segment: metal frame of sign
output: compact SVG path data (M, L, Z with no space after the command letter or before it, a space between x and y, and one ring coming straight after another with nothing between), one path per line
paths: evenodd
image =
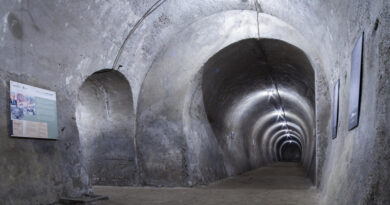
M358 39L356 43L352 52L351 61L350 85L349 102L349 112L348 129L351 130L358 126L359 122L360 99L361 91L361 85L363 57L363 47L364 33L362 33Z

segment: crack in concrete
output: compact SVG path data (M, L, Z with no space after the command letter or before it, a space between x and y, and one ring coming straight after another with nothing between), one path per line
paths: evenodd
M136 23L130 31L124 40L121 46L115 59L113 64L112 69L115 69L120 58L124 48L127 42L130 38L132 35L146 18L164 3L168 0L157 0L157 2L152 5L145 13ZM122 67L121 64L118 68Z

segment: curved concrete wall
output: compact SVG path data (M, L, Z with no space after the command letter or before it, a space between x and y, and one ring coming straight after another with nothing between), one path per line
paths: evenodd
M202 107L204 103L194 104L193 94L202 82L197 76L208 59L225 47L240 40L258 37L257 29L256 12L250 11L229 11L213 15L196 22L177 34L165 51L154 62L145 79L139 99L137 115L137 145L142 156L138 161L145 176L142 177L146 184L152 184L165 183L173 185L183 185L197 183L192 177L204 178L201 173L192 173L201 168L194 168L194 163L199 163L197 158L193 163L187 156L187 149L190 156L194 149L207 154L207 150L203 150L202 146L192 139L202 135L213 137L213 133L197 133L206 130L208 121L203 118L193 127L192 120L188 113L192 106ZM263 21L259 24L262 29L261 38L269 38L282 40L298 47L303 50L312 61L307 60L304 53L299 55L294 51L283 50L283 45L280 52L286 52L285 61L299 66L313 73L310 63L312 62L313 67L321 71L321 66L316 58L316 54L307 41L295 29L274 17L264 14L259 14ZM243 148L230 152L236 157L224 157L226 166L221 168L221 164L211 161L205 164L213 164L218 167L211 167L208 169L226 170L228 175L240 173L254 167L258 167L261 162L257 162L249 166L246 162ZM307 150L311 154L305 155L305 164L314 178L315 170L313 154L314 139L311 143L307 143ZM264 43L270 54L278 52L277 47L268 46ZM309 107L305 109L311 114L308 115L314 119L313 108ZM279 59L270 57L269 63L280 61L283 57ZM314 76L310 76L307 83L312 82L314 88ZM151 152L155 147L159 147L159 152ZM313 134L305 133L306 137L312 138ZM293 58L304 60L291 62ZM220 162L219 158L204 158L208 160L216 159ZM246 141L243 136L236 139ZM227 149L235 149L233 145ZM221 73L225 69L221 66ZM253 59L247 62L252 63Z
M203 67L203 80L202 84L204 101L208 118L221 145L225 147L231 158L224 161L228 163L241 162L241 172L277 160L279 151L276 151L277 147L273 142L281 137L283 141L287 139L293 140L297 139L303 146L304 155L302 161L305 167L310 167L312 163L315 145L314 128L314 71L304 53L297 48L278 40L266 39L250 39L237 42L223 49L209 59ZM295 139L291 138L294 133L297 137ZM297 128L301 133L293 132ZM232 170L228 173L238 173ZM278 132L278 137L274 135Z
M134 144L135 118L132 101L131 89L127 80L120 72L109 69L105 69L97 72L88 77L80 88L76 110L76 119L81 147L82 153L91 185L132 185L137 183L135 182L137 171L136 153Z
M82 157L75 115L79 88L88 76L104 68L111 68L123 41L131 29L155 2L149 1L118 1L114 4L104 1L86 1L76 2L39 0L35 1L10 1L2 0L0 11L1 22L0 37L0 111L0 173L0 198L7 204L28 204L51 203L61 195L76 196L89 191L88 177ZM265 37L282 40L297 47L307 54L315 73L316 143L315 166L307 167L310 173L316 173L316 182L323 192L323 204L385 204L389 202L388 190L389 144L388 129L385 123L388 118L389 84L388 80L389 14L389 2L384 0L372 1L363 0L353 1L307 1L259 0L262 14L259 19L261 37ZM116 68L128 79L132 91L134 109L137 113L137 145L155 144L160 155L149 154L150 147L141 147L137 155L140 160L139 173L140 184L188 185L208 182L230 174L224 167L222 149L217 148L218 142L203 107L202 78L201 66L217 52L229 45L240 40L257 37L256 15L253 1L227 0L223 1L197 0L168 0L146 18L128 40ZM59 134L61 140L54 142L9 138L8 96L9 79L57 91ZM346 129L350 60L350 55L355 42L361 31L365 31L365 41L361 115L359 128L350 131ZM341 82L339 134L337 140L330 140L330 91L334 81L340 78ZM277 31L271 35L276 26L292 32L282 36ZM169 166L161 165L158 160L171 158ZM236 18L229 20L228 12L236 13ZM184 46L192 40L194 47ZM212 25L221 25L218 30ZM243 33L237 36L229 33ZM153 129L161 126L167 129ZM213 24L201 24L206 21Z

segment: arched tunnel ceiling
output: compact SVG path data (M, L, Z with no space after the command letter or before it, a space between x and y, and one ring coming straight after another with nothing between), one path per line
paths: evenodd
M21 177L17 175L23 168L9 174L19 183L34 176L50 178L59 174L62 167L66 167L68 172L61 177L66 181L71 182L83 170L78 162L79 152L77 128L72 120L77 102L75 97L86 76L102 68L110 68L124 36L144 13L155 1L117 1L115 8L109 1L80 1L72 4L67 1L15 1L3 2L4 26L1 43L5 52L1 74L5 91L7 87L7 78L16 78L58 90L59 104L64 109L59 109L59 120L67 125L65 132L61 131L63 140L58 145L66 145L66 150L62 150L49 159L38 151L33 156L28 152L18 155L18 160L30 155L43 165L48 165L48 172L34 171ZM121 58L121 71L130 83L133 95L134 108L137 112L137 135L146 138L151 146L160 147L173 142L169 137L186 136L187 140L196 135L187 135L193 131L184 123L183 133L181 123L189 121L181 108L191 106L186 99L191 99L193 92L185 92L193 80L193 75L209 55L217 50L241 38L254 38L252 30L241 26L256 22L256 14L244 15L249 10L254 11L253 1L227 0L223 2L212 0L197 0L181 1L173 0L166 3L143 23L130 39ZM333 177L332 182L345 178L346 173L354 172L358 161L367 161L373 143L382 140L373 140L366 134L379 130L372 118L384 110L363 109L370 116L366 125L367 131L344 132L345 140L338 140L327 154L329 114L329 85L340 77L347 81L351 47L356 37L363 29L369 34L367 40L368 44L367 57L382 56L366 61L371 68L367 76L377 77L376 73L372 74L371 70L384 70L377 69L378 63L387 62L382 47L382 39L387 32L387 11L382 13L386 0L380 0L375 2L363 1L303 1L259 0L262 9L259 15L260 36L286 40L285 36L294 36L289 32L282 33L273 28L267 29L267 23L288 28L285 24L289 25L301 33L316 55L296 43L292 43L309 54L316 71L317 113L318 151L317 166L311 166L318 180ZM268 118L257 118L249 136L258 136L257 133L269 132L272 139L278 139L283 136L286 128L300 139L303 147L308 146L310 136L301 136L313 131L301 129L298 124L308 124L300 112L291 112L287 108L286 117L301 120L281 128L268 126L279 112L267 113ZM188 175L185 160L160 153L171 153L171 147L167 145L167 149L153 155L142 158L151 161L142 168L147 171L146 177L162 178L160 172L173 173L169 168L162 171L161 165L179 161L178 166L174 168L184 176ZM20 17L23 27L23 41L15 41L8 31L6 17L11 11ZM351 174L341 188L338 183L328 183L333 184L327 193L357 185L364 188L367 183L355 174ZM46 190L47 180L41 180L40 184L33 184L40 191L60 189L72 193L72 183L66 183L65 187L53 186ZM210 39L202 47L195 47L193 34L199 35L198 30L203 30L203 36L218 36ZM19 145L28 146L36 145L29 143L14 143L4 138L3 148L18 150ZM176 63L162 62L158 59L166 58L166 51L180 51L177 57L171 59ZM242 99L254 104L263 102L252 100L264 95L255 92ZM368 160L372 161L362 173L369 173L379 167L376 160ZM367 190L351 192L344 201L363 193L371 194L370 185ZM377 93L367 92L363 102L370 105ZM270 21L262 12L286 22L283 25ZM177 39L189 47L192 52L181 49ZM162 120L143 128L149 118L156 122L159 116ZM294 100L302 104L310 104L303 96ZM19 193L25 193L25 188L19 192L10 192L10 199L15 196L20 197ZM229 38L229 33L244 33L237 38ZM165 126L175 131L169 132L156 128ZM180 83L176 79L165 77L173 75L188 84ZM52 198L59 194L51 192L44 198ZM228 24L225 29L221 29L218 23ZM15 181L5 180L4 184L15 184ZM372 86L381 82L366 81ZM298 96L290 90L284 94ZM336 194L332 194L331 198L343 198ZM345 158L349 163L340 166ZM262 140L253 140L253 144L262 142ZM8 134L7 129L3 129L4 136ZM206 30L207 25L216 29ZM382 160L381 152L375 152ZM82 185L75 183L77 190ZM172 88L170 93L166 92L167 88ZM341 105L342 109L346 108L346 103ZM236 14L230 10L243 12ZM184 29L189 32L180 34ZM36 160L31 160L30 164L34 164ZM65 159L58 160L59 155ZM363 146L365 151L359 152ZM373 177L381 179L381 175ZM377 100L383 102L386 98ZM360 199L367 196L362 194Z
M144 81L137 108L137 136L139 149L143 154L140 163L144 170L148 170L147 178L162 180L166 179L153 173L158 172L156 164L162 167L167 167L166 161L170 162L168 175L174 177L178 175L174 171L183 168L181 161L192 164L187 171L197 180L203 180L203 176L216 175L206 170L197 169L193 164L198 163L200 158L193 158L178 154L183 148L195 156L203 156L201 162L210 166L216 166L206 153L213 153L221 162L221 172L231 176L253 168L258 167L274 158L271 153L265 152L266 148L261 150L262 138L257 136L261 129L270 128L262 125L270 120L275 121L278 112L277 108L272 113L265 113L268 118L259 118L244 111L249 107L261 109L258 105L270 102L263 101L268 94L267 87L263 81L267 81L265 70L260 70L250 73L258 67L264 67L273 70L279 70L289 81L280 86L279 92L285 100L291 99L291 107L294 107L293 103L299 104L304 112L297 112L293 110L286 110L285 115L289 118L295 119L296 124L287 123L289 132L298 132L305 152L303 156L307 158L303 160L305 168L315 167L314 143L305 133L310 133L314 127L304 123L314 121L313 102L307 99L307 84L313 84L315 76L304 81L297 81L302 86L295 86L302 89L293 89L283 90L283 86L294 85L294 79L301 79L308 73L314 74L314 67L316 76L322 72L321 63L318 58L315 51L304 37L294 28L274 17L266 14L259 14L261 31L261 39L260 44L274 44L260 49L255 40L258 36L257 29L256 12L235 10L220 13L210 16L194 23L176 34L167 47L154 61ZM242 49L232 53L230 57L222 58L215 66L225 65L225 70L229 73L228 65L236 65L247 72L241 73L245 79L240 82L247 90L239 90L235 93L245 92L246 95L224 95L226 99L217 102L233 102L238 106L228 110L228 105L224 108L227 114L219 119L235 119L227 121L237 127L241 126L238 122L243 122L254 125L240 130L246 133L247 138L242 138L243 133L231 133L232 129L220 134L217 142L207 116L203 113L206 106L202 99L211 96L218 96L204 91L202 84L202 77L207 70L204 65L210 63L212 59L218 59L218 53L231 45L236 45L245 41L252 42L247 45L241 44ZM155 149L157 145L162 151L172 153L168 155L157 155L147 150ZM234 83L221 87L221 80L214 80L213 90L222 87L234 87ZM300 69L296 74L290 78L287 72L282 71L285 67L291 70ZM234 71L232 75L224 75L225 78L233 77L241 72ZM260 132L268 131L270 136L278 130L267 129ZM178 145L179 149L172 151L172 144ZM273 54L266 60L263 54ZM216 67L211 66L212 72L216 72ZM233 61L238 52L238 61ZM268 47L266 53L261 50ZM218 72L224 72L220 67ZM224 139L231 138L224 143ZM215 142L220 145L214 147ZM177 157L171 161L172 156ZM271 104L278 103L274 100ZM214 129L217 124L212 124ZM314 174L314 169L309 171ZM270 140L267 144L273 144ZM182 139L182 141L172 139Z
M279 150L284 149L284 141L293 142L302 148L303 162L309 164L314 152L314 107L315 102L314 85L314 71L305 53L295 46L279 40L269 39L246 39L233 44L223 49L208 60L204 67L202 87L205 107L208 119L218 140L222 145L227 144L225 135L233 135L244 139L245 149L247 157L256 157L252 153L259 149L263 160L270 162L280 158Z

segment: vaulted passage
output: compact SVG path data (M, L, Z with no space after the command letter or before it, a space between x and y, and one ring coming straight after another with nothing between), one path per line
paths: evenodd
M390 108L390 0L384 0L148 0L83 1L45 0L0 0L0 205L20 205L90 203L104 205L205 204L216 205L234 204L372 205L390 205Z
M235 204L245 198L248 205L261 201L267 204L316 204L318 195L314 188L316 171L315 104L314 70L307 56L300 48L280 40L249 38L230 44L212 55L201 67L199 84L190 98L190 106L191 129L201 129L192 121L196 118L211 129L203 138L188 140L186 148L190 150L202 149L202 153L194 151L200 158L186 157L174 152L170 145L164 144L170 140L152 136L148 136L155 144L151 147L151 142L142 138L137 142L142 158L141 164L145 173L142 177L146 185L168 184L180 179L181 173L177 173L184 162L188 166L199 166L203 178L197 183L195 177L184 175L184 179L189 178L193 180L187 183L195 183L195 188L184 189L154 188L138 188L94 187L96 193L113 196L111 201L122 205L124 201L145 204L159 204L163 203L180 204ZM164 124L160 121L153 129L153 134ZM152 147L161 143L166 147L156 147L157 153L153 152ZM184 157L177 161L171 161L173 157ZM155 121L151 116L146 123ZM158 170L153 163L162 165ZM163 153L171 157L160 156L159 153ZM252 197L255 190L258 197ZM165 169L173 170L167 174ZM150 92L145 92L149 99ZM161 160L153 160L156 156ZM191 200L195 196L197 200Z
M309 172L310 176L314 177L315 168L315 126L314 121L315 117L314 100L315 95L314 88L314 71L306 55L299 48L279 40L267 39L250 39L237 42L223 49L208 60L204 67L202 88L206 114L219 144L227 156L228 172L236 167L241 167L246 170L279 161L300 161Z

